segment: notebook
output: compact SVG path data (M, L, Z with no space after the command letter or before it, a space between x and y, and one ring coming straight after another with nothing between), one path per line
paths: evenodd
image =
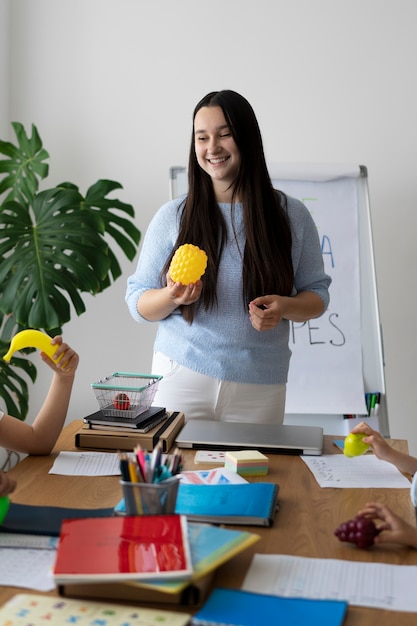
M189 420L176 438L176 445L181 448L229 450L254 449L267 453L321 455L323 450L323 428L315 426L293 425L283 425L210 421L212 420Z
M295 626L304 626L308 624L319 624L329 626L342 626L347 609L347 602L338 600L293 598L275 596L232 589L215 588L203 607L192 617L191 626L259 626L259 624L272 623Z
M62 524L53 571L54 582L58 585L85 583L139 581L191 579L193 572L186 517L178 515L140 515L121 517L65 519Z
M113 515L114 511L113 507L108 508L90 509L82 509L70 507L45 506L41 505L29 505L11 502L8 512L3 522L0 526L0 533L13 533L50 536L59 536L62 523L65 519L88 517L108 517Z
M109 427L114 429L114 427L132 430L139 430L143 432L148 432L148 430L162 421L168 418L168 415L165 408L161 407L150 407L148 410L133 418L128 418L124 419L118 416L112 416L106 415L100 410L84 418L84 423L89 425L90 427L103 428Z
M186 516L189 521L200 521L217 524L247 525L262 526L272 526L278 506L279 484L267 482L253 482L255 483L231 484L224 483L212 484L193 484L181 483L179 487L176 506L176 513Z

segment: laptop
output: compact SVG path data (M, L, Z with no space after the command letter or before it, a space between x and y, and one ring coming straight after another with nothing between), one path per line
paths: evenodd
M323 428L316 426L294 425L283 425L211 421L194 419L187 422L176 438L176 445L180 448L214 450L230 450L253 449L268 453L302 455L321 455L323 451Z

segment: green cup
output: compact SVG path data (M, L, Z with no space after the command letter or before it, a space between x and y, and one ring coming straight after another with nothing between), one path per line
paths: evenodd
M2 524L7 514L9 508L10 502L9 497L7 496L2 496L4 497L0 497L0 525Z

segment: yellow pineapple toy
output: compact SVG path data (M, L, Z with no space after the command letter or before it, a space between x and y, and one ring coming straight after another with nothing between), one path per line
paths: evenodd
M171 279L175 282L179 282L184 285L186 285L197 282L204 273L207 265L207 254L197 246L190 244L183 244L175 252L170 265L169 272Z

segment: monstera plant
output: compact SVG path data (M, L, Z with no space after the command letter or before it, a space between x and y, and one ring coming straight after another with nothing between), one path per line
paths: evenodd
M1 359L8 349L12 335L25 328L42 329L51 336L62 332L63 325L69 321L73 310L78 316L86 311L82 293L97 294L110 286L121 274L121 268L109 241L113 240L130 261L135 257L141 234L134 224L134 210L131 205L110 197L111 192L122 188L120 183L109 180L99 180L89 188L84 197L75 184L65 182L49 189L39 190L40 180L47 178L49 154L44 148L36 127L32 125L30 138L21 123L13 122L13 127L17 141L16 145L6 141L0 141L0 152L5 158L0 160L0 393L9 413L24 420L28 414L29 394L29 382L34 382L37 374L36 368L30 359L30 349L15 354L9 365Z

